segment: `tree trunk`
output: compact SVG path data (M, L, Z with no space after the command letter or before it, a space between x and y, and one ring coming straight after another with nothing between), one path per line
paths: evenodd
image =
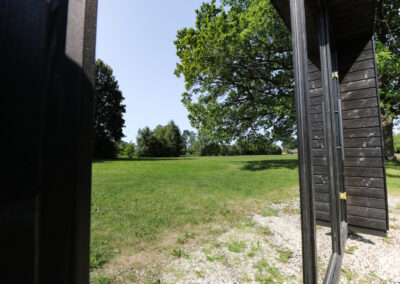
M392 116L386 115L381 115L383 132L384 146L385 155L385 159L390 161L397 160L397 159L394 153L393 131L393 120Z

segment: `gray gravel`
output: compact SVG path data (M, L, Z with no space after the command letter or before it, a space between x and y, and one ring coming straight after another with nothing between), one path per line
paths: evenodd
M246 226L237 226L215 239L200 245L183 247L184 253L182 257L171 257L167 263L159 273L159 277L162 283L256 283L268 281L288 283L298 283L302 281L301 238L300 218L298 213L299 201L294 200L288 203L270 204L270 208L276 209L279 213L275 216L269 216L265 217L256 213L249 214L248 218L252 221ZM344 257L342 274L340 278L340 283L400 283L400 198L390 196L389 200L391 228L387 238L358 234L349 238L346 244L347 252ZM331 252L331 241L328 228L318 227L317 231L319 270L319 277L321 282L327 266ZM268 233L267 227L273 233ZM286 253L286 257L279 256Z

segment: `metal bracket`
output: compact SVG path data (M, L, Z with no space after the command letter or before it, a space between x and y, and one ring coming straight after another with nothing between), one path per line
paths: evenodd
M336 71L332 73L332 78L335 79L339 79L339 75L337 71Z
M346 200L347 199L347 195L346 192L339 192L339 198L342 200Z

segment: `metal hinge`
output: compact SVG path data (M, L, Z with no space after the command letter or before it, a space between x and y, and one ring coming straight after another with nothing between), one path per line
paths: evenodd
M335 79L339 79L339 75L337 71L336 71L332 73L332 78Z
M347 198L346 192L339 192L339 198L342 200L346 200Z

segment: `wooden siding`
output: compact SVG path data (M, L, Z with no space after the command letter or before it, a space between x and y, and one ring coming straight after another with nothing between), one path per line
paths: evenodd
M373 231L377 234L382 234L388 229L387 200L383 151L381 126L380 121L379 100L377 86L373 45L371 39L349 68L346 74L340 74L340 97L342 101L342 110L344 145L345 156L344 165L345 187L347 194L346 208L349 230L362 232L366 230Z
M370 41L365 46L360 53L359 57L347 68L348 72L340 77L339 94L341 100L344 150L345 155L344 166L344 181L347 194L346 208L348 225L351 231L366 232L378 235L384 234L388 227L387 202L382 136L374 54L372 42ZM326 226L330 226L330 205L327 169L327 162L325 150L325 139L322 108L323 96L321 86L321 73L318 66L309 61L309 91L312 134L313 168L317 223Z
M313 182L315 191L316 213L316 220L318 224L325 223L330 221L330 202L328 185L327 160L325 150L325 139L323 121L323 117L322 104L323 98L321 74L320 68L309 60L309 86L310 108L311 115L312 135L313 167Z

